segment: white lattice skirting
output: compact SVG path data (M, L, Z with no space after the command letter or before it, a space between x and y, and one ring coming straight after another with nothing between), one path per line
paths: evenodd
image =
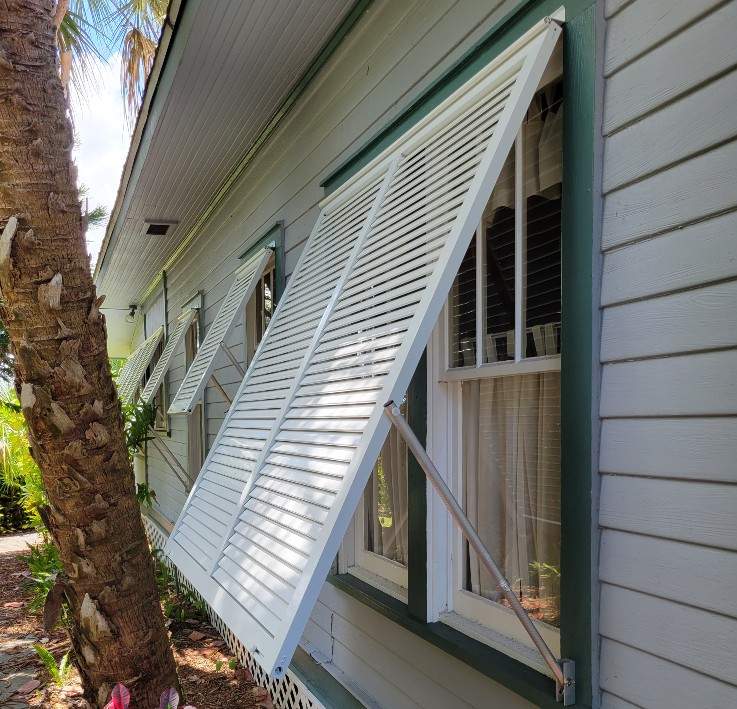
M290 670L282 679L276 680L267 675L246 649L235 637L222 620L209 605L205 603L210 621L242 665L249 669L257 684L267 689L271 696L274 706L278 709L326 709ZM167 535L155 522L143 514L143 521L150 544L153 548L163 550L167 540ZM202 600L199 595L169 559L165 560L180 581L193 595Z

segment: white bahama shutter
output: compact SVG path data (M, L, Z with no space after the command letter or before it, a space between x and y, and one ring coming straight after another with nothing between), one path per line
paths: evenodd
M223 302L181 384L169 408L168 414L180 414L191 413L200 397L214 367L219 348L223 345L234 325L238 314L242 311L243 305L251 296L271 255L271 250L267 248L261 250L237 269L233 282Z
M326 210L321 214L291 279L240 387L172 533L168 549L188 577L197 579L196 584L201 593L206 585L213 594L218 587L209 575L225 533L238 509L238 501L268 435L278 418L299 372L319 322L332 296L351 250L364 226L381 184L380 176L352 194L335 210ZM271 515L266 507L254 502L254 506ZM256 559L266 559L255 551Z
M164 332L163 327L158 327L156 331L143 342L130 356L121 370L117 378L117 387L120 400L125 404L130 403L135 396L138 388L146 370L150 364Z
M196 314L196 310L192 309L188 309L178 317L178 319L167 340L163 350L155 366L151 375L146 383L141 396L142 403L150 404L153 400L159 387L171 364L172 358L185 336L188 328Z
M283 310L281 306L244 381L167 546L167 552L268 673L278 678L285 672L390 427L382 407L387 400L402 398L561 31L557 23L547 20L531 30L327 200L290 285L295 285ZM339 231L356 222L356 199L363 205L359 229L348 235ZM336 233L329 240L324 237L327 222ZM202 505L205 480L210 498ZM329 284L321 274L327 269L333 275ZM219 517L213 525L215 498ZM256 419L256 409L269 413Z

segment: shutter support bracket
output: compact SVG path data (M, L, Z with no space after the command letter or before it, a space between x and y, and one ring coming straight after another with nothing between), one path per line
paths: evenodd
M525 610L484 543L431 459L394 402L390 401L385 404L384 412L400 433L428 479L480 560L492 575L511 607L553 674L556 682L556 700L566 706L575 705L575 661L567 659L557 659L528 614Z

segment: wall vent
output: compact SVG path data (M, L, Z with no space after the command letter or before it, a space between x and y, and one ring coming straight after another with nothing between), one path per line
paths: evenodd
M167 234L169 229L172 225L171 223L151 222L147 222L145 234L153 236L162 236Z

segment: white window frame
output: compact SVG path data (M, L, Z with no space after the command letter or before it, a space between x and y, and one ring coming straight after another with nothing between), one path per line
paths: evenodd
M515 141L515 289L514 360L484 363L485 323L485 237L482 223L476 228L476 348L474 365L452 367L449 319L450 314L447 302L433 332L428 348L428 450L457 499L464 499L462 473L461 398L462 382L494 377L560 371L560 354L525 358L526 337L525 299L525 276L526 204L524 196L524 174L517 166L523 165L524 148L522 128ZM505 606L463 589L464 546L462 534L450 519L442 503L428 489L428 597L429 621L440 621L545 673L550 674L513 611ZM542 621L533 621L555 654L560 655L560 630Z
M350 526L341 545L338 557L338 573L349 573L380 590L406 603L408 599L408 567L367 549L365 545L365 526L367 521L365 508L366 496L364 491Z

